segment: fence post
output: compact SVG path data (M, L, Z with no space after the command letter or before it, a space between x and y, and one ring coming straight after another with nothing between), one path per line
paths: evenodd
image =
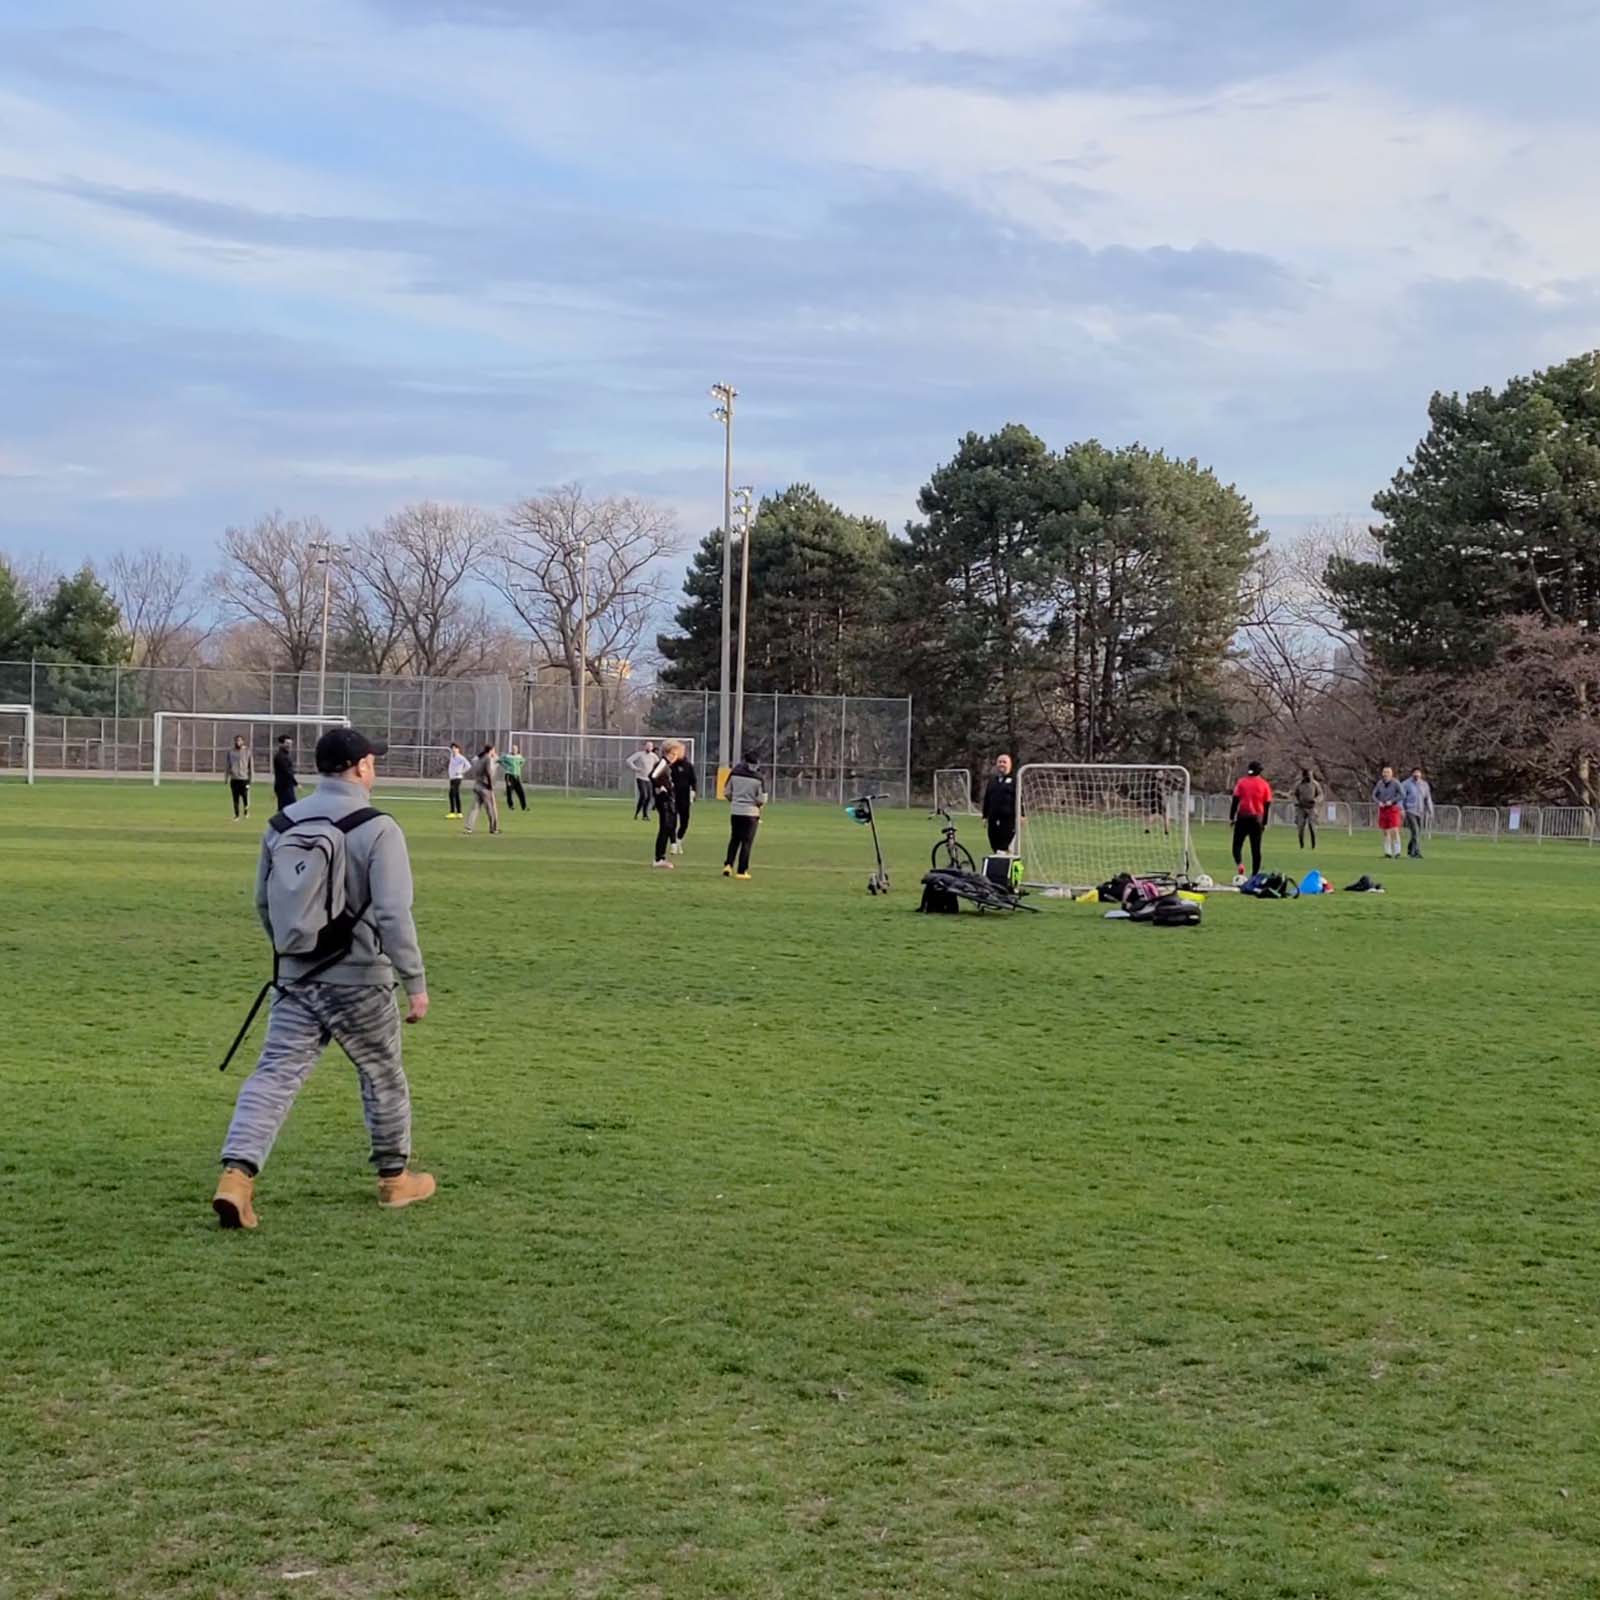
M912 809L912 729L913 699L909 695L905 697L906 713L906 728L904 778L905 785L906 809ZM969 805L971 800L969 793Z
M839 766L838 777L838 797L840 805L844 804L845 794L846 711L847 697L840 695L840 732L838 762Z
M120 690L121 670L118 666L114 678L114 731L112 768L114 777L120 772Z

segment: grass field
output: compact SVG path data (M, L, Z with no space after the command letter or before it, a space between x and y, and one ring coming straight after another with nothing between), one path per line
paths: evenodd
M395 804L411 838L434 1012L406 1037L420 1161L440 1176L439 1199L401 1214L376 1210L351 1070L329 1054L258 1185L259 1233L220 1234L208 1207L216 1152L242 1072L214 1069L265 965L248 899L259 830L226 821L223 788L48 785L0 787L0 1455L0 1594L9 1597L706 1596L1263 1597L1595 1595L1598 1572L1595 930L1600 856L1579 847L1439 843L1423 864L1381 862L1375 837L1332 840L1315 860L1339 882L1370 869L1392 893L1272 905L1214 896L1199 931L1136 929L1061 902L1028 919L918 918L915 882L932 829L921 815L887 819L894 896L868 898L869 836L835 811L773 810L748 884L716 876L724 820L703 809L680 872L648 871L648 829L615 803L537 801L502 839L462 839L434 800ZM1213 872L1227 854L1215 829L1201 843Z

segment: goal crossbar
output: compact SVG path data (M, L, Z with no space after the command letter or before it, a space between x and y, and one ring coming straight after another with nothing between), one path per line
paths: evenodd
M1201 874L1190 831L1191 775L1181 765L1035 763L1022 766L1017 778L1018 846L1028 883L1048 890L1084 892L1122 873L1161 874L1191 881Z
M659 752L667 743L681 743L691 764L696 760L696 740L692 736L669 733L620 734L613 732L580 732L561 730L512 730L506 734L501 754L516 742L525 763L527 785L555 789L613 789L632 794L632 775L625 766L626 758L650 741Z
M26 783L32 785L35 781L35 710L31 704L15 703L11 704L0 704L0 715L20 715L24 720L24 762Z
M192 712L172 712L162 711L153 713L154 741L153 786L159 786L162 780L164 733L166 723L201 722L254 725L263 723L278 726L350 727L350 718L343 716L309 716L262 713Z

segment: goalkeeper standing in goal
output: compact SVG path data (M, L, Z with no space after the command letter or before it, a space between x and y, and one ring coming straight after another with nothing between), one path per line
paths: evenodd
M1017 819L1016 790L1012 756L1003 753L996 758L994 774L987 784L981 808L991 852L998 854L1010 852L1016 831Z
M1248 764L1247 773L1235 784L1230 809L1230 820L1233 824L1233 855L1237 878L1245 877L1242 861L1245 844L1249 844L1251 859L1251 875L1259 874L1261 870L1263 832L1270 819L1270 810L1273 796L1271 785L1262 775L1263 769L1259 760Z

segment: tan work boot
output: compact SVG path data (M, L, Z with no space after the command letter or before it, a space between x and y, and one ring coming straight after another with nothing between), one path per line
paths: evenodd
M252 1204L254 1178L247 1173L233 1168L223 1170L212 1204L222 1229L255 1229L259 1224Z
M388 1209L400 1208L430 1198L436 1192L436 1180L431 1174L406 1171L393 1178L379 1178L378 1183L378 1200L380 1207Z

